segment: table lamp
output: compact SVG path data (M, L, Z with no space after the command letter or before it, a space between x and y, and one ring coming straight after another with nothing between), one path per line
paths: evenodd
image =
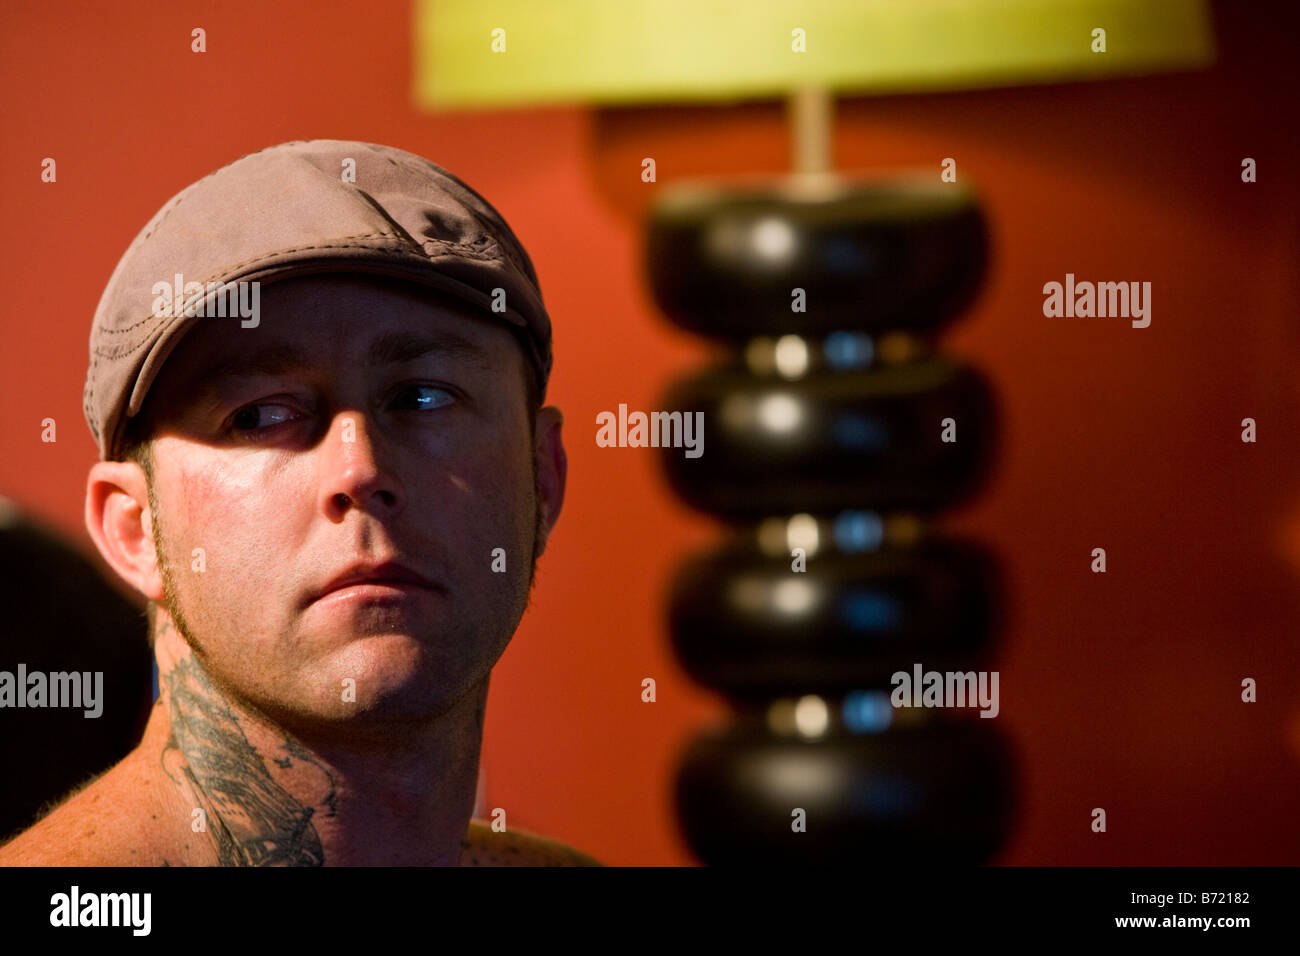
M674 652L692 678L729 698L735 717L691 739L675 770L676 815L687 843L705 863L861 861L867 855L973 863L991 860L1009 836L1017 800L1015 751L997 721L997 673L980 669L992 660L1002 604L1000 564L987 547L941 534L934 517L983 488L996 447L997 403L992 385L977 369L939 353L936 338L975 299L989 260L988 233L976 193L945 165L886 177L853 175L831 168L832 98L1102 79L1205 67L1216 54L1205 0L725 0L417 0L415 98L425 109L454 110L586 103L612 106L786 98L795 148L789 175L671 182L658 187L646 224L645 274L657 305L677 325L728 347L727 357L670 384L658 407L682 414L657 419L664 471L676 495L729 526L722 544L686 559L671 585L666 618ZM683 456L678 428L702 412L705 454Z

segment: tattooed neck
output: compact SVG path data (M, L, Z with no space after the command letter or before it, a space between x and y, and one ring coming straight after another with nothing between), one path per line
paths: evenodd
M312 820L320 813L331 817L337 809L333 774L294 739L284 734L276 752L265 752L250 742L238 716L191 655L184 655L159 678L167 701L171 733L162 754L163 768L192 806L191 829L198 837L205 832L215 844L219 865L250 866L320 866L325 862L321 840ZM283 771L307 772L319 778L311 789L322 792L319 806L304 805L270 773L268 759Z
M212 676L164 611L155 624L160 693L148 764L165 772L159 775L175 825L189 827L182 840L166 837L169 863L303 866L336 865L459 865L472 811L488 684L485 678L472 694L463 694L454 711L419 731L397 735L378 732L351 739L325 724L288 725L232 691Z

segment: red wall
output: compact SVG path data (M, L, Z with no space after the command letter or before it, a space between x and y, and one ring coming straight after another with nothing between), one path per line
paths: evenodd
M1219 64L1200 74L1025 89L839 101L836 161L844 170L937 169L948 155L986 200L996 249L984 294L945 341L991 374L1004 408L1004 449L991 485L948 525L989 542L1005 558L1013 603L1001 661L1002 725L1021 749L1023 813L1001 863L1275 864L1300 862L1300 654L1300 450L1295 361L1300 352L1294 66L1287 40L1300 32L1290 6L1217 5ZM660 612L666 580L681 554L712 539L712 526L670 499L650 450L596 448L594 415L619 404L650 409L672 373L699 363L703 349L657 317L640 275L641 213L657 186L640 183L640 157L655 156L661 185L679 177L786 169L787 142L781 105L592 111L584 108L436 115L415 112L410 101L410 11L404 4L151 2L123 5L8 1L0 31L4 148L0 152L0 273L6 298L0 366L0 490L90 546L80 523L85 474L96 453L80 409L91 315L118 256L160 204L187 183L245 153L288 139L327 137L380 141L425 155L460 175L501 210L533 255L556 328L551 400L565 411L571 483L562 520L541 565L532 608L494 674L485 742L489 806L505 806L511 823L560 837L612 864L689 863L669 810L669 767L688 733L726 709L686 681L668 653ZM1151 281L1152 324L1044 318L1041 286L1069 272L1081 279ZM1241 678L1259 681L1259 703L1239 702ZM1089 552L1107 548L1108 574L1089 573ZM207 29L208 53L189 52L189 30ZM1239 441L1241 418L1258 420L1258 444ZM58 184L39 182L43 157L58 160ZM657 678L659 703L640 702L641 679ZM1239 181L1244 156L1258 160L1259 183ZM1089 812L1106 807L1109 832L1092 834ZM40 421L56 418L59 441L42 444Z

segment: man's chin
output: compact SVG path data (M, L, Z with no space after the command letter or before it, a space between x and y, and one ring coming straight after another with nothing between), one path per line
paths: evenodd
M323 719L343 725L361 726L374 723L431 720L446 712L467 689L472 675L460 672L456 664L463 660L457 656L436 653L428 637L406 633L386 633L355 639L332 655L318 673L328 674L312 696L316 713Z
M288 710L276 708L268 709L267 715L285 730L305 741L335 741L339 742L378 741L389 745L413 740L423 727L430 726L450 708L450 702L437 693L416 685L406 687L390 687L359 696L356 700L316 701Z

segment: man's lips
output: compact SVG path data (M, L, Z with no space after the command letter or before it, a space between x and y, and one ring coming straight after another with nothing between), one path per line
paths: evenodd
M351 566L330 580L327 584L310 594L307 603L309 604L339 590L358 585L369 584L408 587L416 587L432 590L437 587L432 581L403 564L393 561L387 561L376 564L359 564Z

